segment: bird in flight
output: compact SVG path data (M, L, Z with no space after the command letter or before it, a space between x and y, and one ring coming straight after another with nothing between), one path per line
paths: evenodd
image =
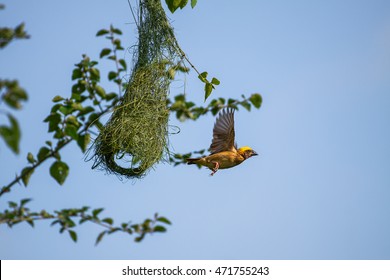
M213 176L219 169L226 169L238 165L250 157L258 155L252 148L245 146L238 148L235 142L234 117L234 109L225 109L221 112L220 112L213 129L213 138L209 150L212 154L199 158L187 158L187 164L196 164L208 167L213 172L209 175Z

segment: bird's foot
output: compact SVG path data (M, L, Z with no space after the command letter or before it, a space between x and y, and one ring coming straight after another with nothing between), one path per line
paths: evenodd
M215 165L213 169L212 168L212 173L209 175L212 176L218 171L219 167L219 163L217 162L215 162Z

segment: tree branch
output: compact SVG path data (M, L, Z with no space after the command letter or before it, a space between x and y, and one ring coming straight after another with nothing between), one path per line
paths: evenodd
M34 222L44 220L55 220L50 224L53 225L59 224L61 233L68 231L73 241L77 242L77 233L73 230L77 225L73 219L78 219L79 226L85 222L91 222L106 229L98 234L96 241L97 245L102 239L104 235L116 232L123 232L131 235L136 234L135 241L139 242L148 234L156 232L164 232L166 230L163 224L170 225L170 221L164 217L160 216L156 213L152 219L147 219L142 223L139 224L123 223L119 226L114 226L114 220L111 218L100 218L99 216L103 209L104 208L100 208L89 211L89 207L68 209L64 209L50 213L43 210L40 212L32 212L24 206L31 200L29 199L22 199L19 205L14 202L9 202L10 209L0 213L0 224L6 224L11 227L22 222L26 222L34 228Z

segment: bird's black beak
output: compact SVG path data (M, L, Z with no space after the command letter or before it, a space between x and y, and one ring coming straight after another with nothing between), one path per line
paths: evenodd
M252 156L257 156L259 154L257 152L253 151L252 152Z

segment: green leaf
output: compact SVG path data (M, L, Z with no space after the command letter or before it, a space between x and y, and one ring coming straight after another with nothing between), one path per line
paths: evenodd
M50 168L50 175L61 185L65 182L67 175L68 177L69 172L69 168L67 164L61 161L57 161L53 163Z
M52 102L58 102L64 100L64 98L58 95L56 96L52 99Z
M112 26L111 25L110 29L112 32L118 35L122 35L122 31L119 29L115 28Z
M32 227L34 227L34 221L32 220L26 220L27 223Z
M106 100L109 101L117 97L118 97L117 93L113 93L115 92L111 93L110 93L106 95Z
M43 161L46 157L48 157L51 151L49 148L45 147L41 147L37 155L38 160L39 162Z
M69 104L68 104L67 108L68 108L70 112L69 114L75 111L81 111L83 109L83 105L79 102L75 101L77 102L73 102ZM74 118L75 122L72 123L76 124L78 126L79 126L79 122L77 121L75 116L69 116L66 120L66 121L70 118Z
M50 132L58 130L60 122L61 122L61 115L57 113L51 113L44 121L44 122L48 122L49 126L48 132Z
M171 225L171 223L167 218L163 217L159 217L158 219L157 217L157 221L167 224Z
M78 68L77 68L73 70L71 79L74 80L81 78L82 78L82 71Z
M31 167L26 167L21 171L22 181L25 187L26 185L27 187L30 178L34 171L35 170Z
M78 83L73 85L72 88L72 93L79 94L83 93L86 90L86 86L84 84L83 85L79 79L79 82Z
M19 84L17 80L0 80L0 91L2 92L1 97L1 98L6 104L12 108L16 109L20 109L22 106L21 101L26 101L28 98L27 94L25 90L19 86ZM1 29L0 28L0 33L1 33ZM0 44L1 46L1 41Z
M114 224L113 223L113 219L111 218L106 218L101 221L110 225Z
M78 111L83 109L82 104L78 102L75 102L71 103L71 104L70 108L74 110ZM70 118L75 118L74 116L70 116ZM78 124L77 120L76 123Z
M97 85L96 84L95 89L96 93L102 98L104 99L106 97L106 93L105 91L101 86Z
M185 102L185 95L184 94L181 94L177 95L174 97L175 101L178 101Z
M91 77L91 79L95 81L99 81L100 79L100 71L96 68L92 68L89 70Z
M91 106L88 106L83 108L79 111L78 116L80 116L85 115L94 111L96 110Z
M177 9L174 8L174 0L165 0L166 4L167 4L168 8L171 12L171 13L175 13L173 12Z
M26 199L22 199L20 202L20 206L23 206L31 201L33 199L28 198Z
M97 237L95 244L95 246L99 244L103 238L106 233L106 231L104 231L100 233Z
M67 124L65 128L65 131L64 131L66 135L70 136L72 138L77 141L79 136L77 132L78 130L79 129L75 126L71 124Z
M125 71L127 68L127 64L124 59L119 59L119 62L120 64L123 68Z
M173 13L179 8L183 9L187 4L188 2L188 0L167 0L165 1L170 11Z
M107 48L104 48L100 53L100 58L104 58L102 57L109 55L111 53L111 49Z
M48 213L44 210L41 210L40 215L44 218L53 218L53 216Z
M211 111L212 115L215 116L219 111L220 110L218 106L214 107L211 109Z
M217 78L213 77L211 81L211 83L215 85L219 85L220 83L220 82Z
M208 72L203 72L200 74L199 75L198 77L202 82L207 83L207 80Z
M27 161L32 164L35 162L36 162L36 161L32 153L29 152L27 156Z
M209 73L205 71L201 73L200 76L204 78L207 78L208 74Z
M65 121L67 124L71 124L77 127L81 126L80 125L76 117L72 115L71 115L67 117Z
M50 111L52 114L57 113L59 109L62 105L60 104L57 104L53 105Z
M79 146L83 153L85 152L87 148L89 143L90 143L90 135L91 134L87 133L83 135L79 135L77 142L78 146Z
M17 208L18 206L18 204L12 201L9 201L8 203L10 208Z
M140 242L144 239L145 235L145 233L142 233L142 234L134 239L135 242Z
M74 108L68 104L66 106L62 105L59 107L59 111L66 116L67 115L71 114L74 110Z
M179 5L180 8L182 9L187 5L188 1L189 0L181 0L180 4Z
M261 107L262 102L262 98L260 94L256 93L250 96L249 100L257 109Z
M71 238L74 242L77 242L77 233L76 232L72 230L68 230L69 234Z
M99 63L96 61L90 61L88 64L89 67L93 67Z
M110 81L116 78L118 75L116 72L112 71L111 70L108 74L108 78Z
M104 35L109 33L109 31L105 29L102 29L98 31L96 35L97 37L100 36Z
M73 106L74 102L73 104L62 105L61 104L58 110L64 115L67 116L69 115L75 111L75 108Z
M92 214L94 218L97 218L100 213L105 209L103 208L97 208L99 209L94 209L92 212Z
M62 130L58 130L54 133L53 138L58 139L60 139L64 137L65 135L63 131Z
M79 221L79 224L81 224L85 222L90 220L90 218L83 217L85 218L81 218Z
M230 98L228 100L228 105L230 105L237 102L237 100Z
M153 232L166 232L166 228L162 226L156 226L153 228Z
M25 32L24 27L25 29L25 24L23 23L19 24L15 29L15 36L18 38L29 38L29 35Z
M10 122L11 126L7 127L8 126L0 126L0 135L4 140L7 145L15 154L19 154L19 144L21 136L19 125L17 121L11 114L7 114L8 117Z
M241 104L243 107L249 111L251 110L251 104L249 102L245 100L246 101L242 101Z
M196 6L197 2L197 0L191 0L191 8L194 8Z
M207 99L210 95L213 89L213 85L211 83L207 82L205 85L205 100L207 100Z

